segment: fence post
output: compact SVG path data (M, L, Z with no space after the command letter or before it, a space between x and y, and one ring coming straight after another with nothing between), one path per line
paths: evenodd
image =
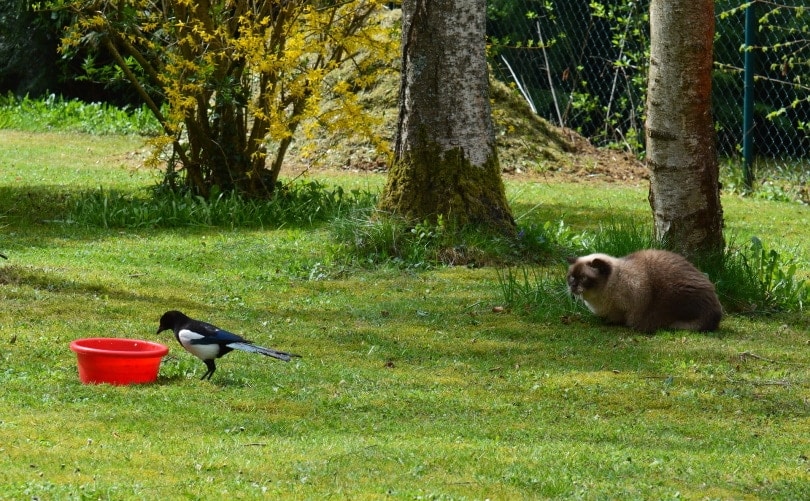
M743 135L743 171L745 187L748 191L752 189L754 177L753 168L753 153L754 101L754 83L755 59L753 47L756 43L756 35L757 31L755 10L756 0L746 6L745 15L744 69Z

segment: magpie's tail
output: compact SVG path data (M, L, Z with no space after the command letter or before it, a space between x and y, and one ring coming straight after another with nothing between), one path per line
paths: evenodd
M300 355L278 351L260 346L249 343L235 342L227 345L230 348L247 352L257 353L279 359L288 363L293 357L300 357Z

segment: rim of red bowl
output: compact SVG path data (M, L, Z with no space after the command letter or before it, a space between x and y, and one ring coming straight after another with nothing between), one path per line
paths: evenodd
M140 358L144 358L161 357L167 354L169 350L167 346L155 342L137 339L117 338L105 338L97 337L95 338L84 338L75 340L70 343L70 349L77 353L93 355L101 355L113 357ZM134 343L145 344L149 349L143 350L121 349L126 346L133 346ZM107 348L88 346L83 343L106 343L114 345Z

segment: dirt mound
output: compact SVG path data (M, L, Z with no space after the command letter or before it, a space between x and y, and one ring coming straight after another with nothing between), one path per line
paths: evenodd
M546 178L576 182L585 181L620 182L638 183L649 178L646 169L642 163L631 154L615 150L596 148L587 139L570 129L557 127L533 113L525 101L513 90L501 82L493 81L491 87L499 160L505 174L515 176L541 176Z
M493 111L499 160L505 176L513 178L542 178L550 181L639 183L649 178L644 165L629 153L594 147L589 141L572 130L557 127L533 113L523 99L512 89L499 81L491 81ZM387 158L376 151L371 144L336 135L318 137L318 157L301 158L296 148L292 148L285 163L285 173L296 176L302 173L336 169L351 171L385 172L388 162ZM382 120L377 133L391 143L393 139L397 109L398 81L393 77L364 96L367 109Z

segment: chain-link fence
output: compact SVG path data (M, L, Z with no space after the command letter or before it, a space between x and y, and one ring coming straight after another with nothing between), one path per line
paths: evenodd
M553 122L577 130L596 144L616 146L642 154L644 146L643 121L649 48L649 0L488 0L490 54L498 78L515 84L538 113ZM804 12L807 0L777 0L777 2L753 2L756 38L750 45L755 74L752 134L755 156L810 171L810 33L807 28L810 14ZM714 54L713 108L718 136L718 150L723 157L738 158L742 151L744 122L745 4L739 0L717 0Z

